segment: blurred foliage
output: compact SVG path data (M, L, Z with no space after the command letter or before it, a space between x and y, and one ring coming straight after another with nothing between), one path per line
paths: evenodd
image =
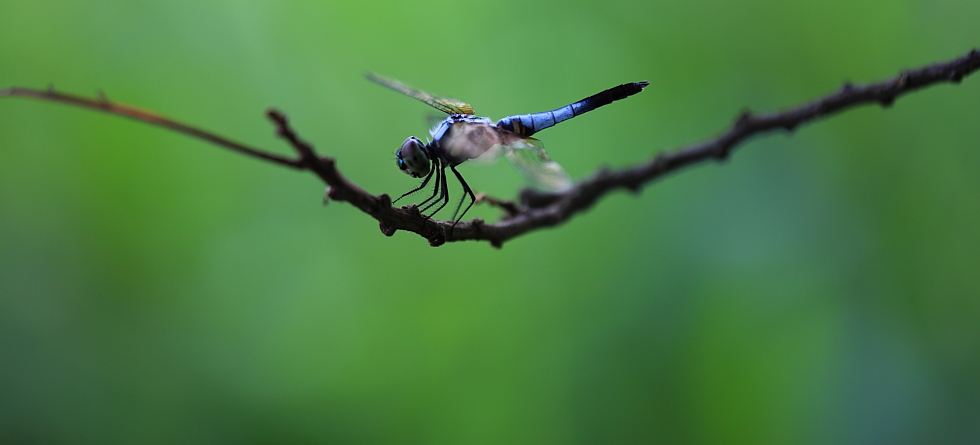
M320 206L323 187L311 174L299 174L130 120L52 104L16 99L0 100L0 442L57 444L260 443L592 444L599 443L891 444L980 442L980 142L980 77L973 75L957 86L944 85L912 94L888 109L866 106L797 131L753 139L724 164L699 166L658 182L637 194L616 193L564 226L523 236L496 250L481 242L431 247L412 233L382 237L375 221L342 203ZM964 53L980 43L980 1L847 1L475 2L115 1L0 0L0 86L54 87L138 105L255 145L288 153L261 114L273 104L289 113L299 132L369 192L398 195L417 183L395 169L393 152L407 135L426 136L428 107L363 80L369 70L472 103L479 114L494 118L554 108L619 83L647 79L646 92L541 133L551 156L579 178L603 165L624 166L718 133L744 108L763 111L796 104L834 90L845 81L866 82ZM510 198L522 185L506 162L487 167L464 165L462 170L476 190ZM479 206L469 214L495 220L496 210Z

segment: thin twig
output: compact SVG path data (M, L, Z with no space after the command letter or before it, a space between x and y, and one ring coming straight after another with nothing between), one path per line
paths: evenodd
M493 197L486 194L486 192L481 192L475 195L475 202L480 203L485 202L490 205L498 207L506 212L505 218L511 218L521 213L521 209L519 205L512 201L499 199Z
M143 110L133 106L109 101L104 92L99 90L96 100L55 91L52 85L45 90L39 90L17 87L13 87L0 91L0 97L7 96L18 96L59 102L102 111L131 118L140 121L166 128L198 138L243 154L255 157L278 164L296 168L300 167L299 161L286 158L250 147L215 134L174 120L147 110Z
M838 91L799 106L778 112L763 114L742 113L730 129L714 139L662 154L645 163L619 170L602 170L563 193L544 194L526 188L521 194L520 203L486 199L492 204L502 207L509 215L498 223L489 224L478 218L453 225L452 221L433 220L421 215L415 206L393 208L388 194L372 195L344 177L336 167L336 160L317 156L312 145L300 139L283 113L271 108L266 114L277 126L279 135L287 140L299 154L298 159L291 159L267 153L135 107L112 103L102 95L96 100L59 93L50 88L46 91L14 87L0 91L0 96L19 96L56 101L113 113L172 129L226 147L244 154L294 168L311 170L328 185L327 196L335 201L346 201L378 220L383 234L391 236L398 230L412 231L427 239L433 247L449 241L485 240L498 247L508 240L531 231L560 224L594 204L598 199L611 191L621 188L636 190L667 174L706 160L727 158L738 144L753 136L776 130L793 131L801 125L863 104L878 103L888 108L901 95L936 83L947 82L957 83L966 76L980 69L980 51L974 50L957 59L902 72L894 78L862 86L847 83Z

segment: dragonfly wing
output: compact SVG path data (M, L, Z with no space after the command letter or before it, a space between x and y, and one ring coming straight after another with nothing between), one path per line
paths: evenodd
M372 73L367 73L366 77L370 80L421 101L445 113L452 115L473 115L474 111L471 105L456 99L437 96L407 85L397 80L385 77Z
M545 151L541 141L530 137L525 137L513 132L499 128L480 118L455 123L439 140L439 145L447 159L454 165L473 159L486 162L502 154L513 164L529 183L539 188L550 191L564 191L572 186L571 178L558 163L552 161Z
M572 180L566 171L556 162L550 159L544 149L543 143L539 140L528 137L516 137L503 147L508 160L517 167L518 171L523 175L528 182L539 188L550 191L561 191L566 190L572 186Z
M508 143L516 134L509 132L503 132L494 126L489 124L489 120L481 118L468 118L467 120L454 123L450 128L439 140L439 144L448 159L457 162L473 159L489 160L499 155L501 151L499 147Z

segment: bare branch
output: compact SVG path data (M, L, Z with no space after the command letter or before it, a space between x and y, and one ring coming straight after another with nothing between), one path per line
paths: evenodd
M345 178L336 167L335 159L316 155L313 146L299 138L283 113L271 108L266 114L277 127L279 135L288 141L298 154L298 159L290 159L267 153L135 107L112 103L102 95L96 100L59 93L15 87L0 91L0 96L19 96L56 101L117 114L161 126L217 144L244 154L294 168L311 170L328 186L327 197L337 201L346 201L378 220L384 235L392 236L398 229L414 232L427 239L432 246L438 246L448 241L485 240L497 248L509 239L540 228L558 225L591 206L604 195L619 188L638 190L657 178L691 165L711 159L726 159L738 144L753 136L776 130L792 131L801 125L863 104L878 103L888 108L901 95L934 84L944 82L958 83L964 77L980 69L980 51L974 50L957 59L902 72L894 78L862 86L847 83L837 92L793 108L766 114L742 113L728 131L714 139L662 154L648 162L620 170L602 170L565 192L548 194L526 189L521 193L520 204L483 197L484 201L502 208L507 213L501 222L489 224L478 218L453 225L452 221L432 220L421 215L415 205L395 209L388 194L372 195Z
M839 91L802 105L779 112L756 115L746 112L740 115L731 128L717 138L659 155L649 162L621 170L601 170L592 177L579 183L572 189L560 194L541 194L529 189L522 192L521 202L529 209L525 212L496 224L485 224L479 220L457 224L450 241L469 240L487 240L496 246L509 239L538 228L560 224L575 214L590 207L593 203L610 191L620 188L638 190L653 180L687 166L710 159L724 160L738 144L752 136L776 130L792 131L801 125L862 104L878 103L885 107L891 106L899 96L930 85L943 82L959 83L963 78L980 68L980 51L975 49L956 59L902 72L894 78L862 86L845 83Z

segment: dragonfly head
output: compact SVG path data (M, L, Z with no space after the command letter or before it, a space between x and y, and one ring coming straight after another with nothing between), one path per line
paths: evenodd
M411 136L403 142L400 148L396 153L398 166L402 171L411 176L416 178L426 176L429 172L431 162L422 142L417 137Z

